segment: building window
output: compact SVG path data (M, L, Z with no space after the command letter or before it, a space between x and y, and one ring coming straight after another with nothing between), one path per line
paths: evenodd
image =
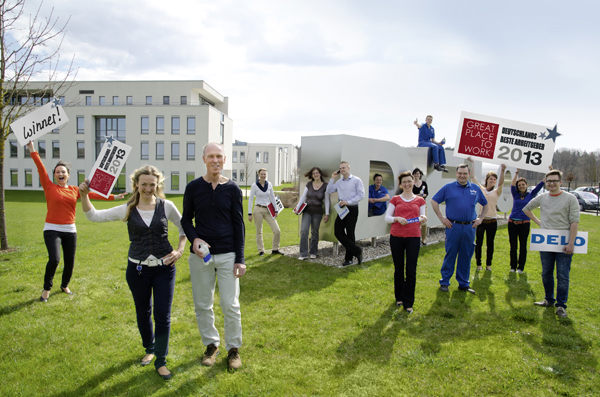
M59 141L52 141L52 158L60 158L60 145Z
M129 105L133 105L133 96L126 96L126 104Z
M85 131L84 126L84 117L82 116L77 116L76 119L77 130L77 134L84 134Z
M158 142L157 140L156 145L156 160L164 160L164 142Z
M121 173L118 177L114 187L113 188L113 193L117 192L125 192L126 188L126 180L127 180L125 172L125 168L124 166Z
M195 118L196 117L188 117L187 120L187 134L195 134L196 127Z
M240 170L240 182L243 182L244 180L244 171L242 170Z
M163 105L170 105L170 96L163 96Z
M92 97L90 96L86 96L85 98L85 102L86 106L91 106L92 104Z
M235 170L233 171L232 172L232 177L233 181L237 181L237 171Z
M40 158L46 158L46 149L45 140L41 140L39 141L38 142L38 151Z
M195 179L195 173L193 172L187 172L186 175L186 184L188 184Z
M104 106L105 104L105 96L99 96L99 104L100 106Z
M61 128L56 128L51 131L52 134L56 134L59 133L60 129Z
M171 120L171 133L174 134L179 134L180 132L180 118L177 116L173 116Z
M245 163L245 152L241 151L243 152L240 152L240 163Z
M141 134L149 134L149 117L146 116L142 116L141 119Z
M148 160L149 158L149 142L145 141L142 141L141 144L141 160Z
M193 142L188 142L187 144L187 148L186 152L187 154L186 156L187 160L195 160L195 143Z
M263 163L268 163L269 153L265 151L263 154Z
M117 96L113 96L113 106L117 106L119 103L119 97Z
M152 96L146 96L146 105L152 105Z
M256 163L261 163L261 152L256 152Z
M156 134L164 134L164 117L162 116L157 116L156 121Z
M97 158L105 141L107 136L112 136L121 142L126 143L126 121L125 117L96 117L95 124L96 124L95 135L95 157Z
M171 190L174 191L178 191L179 189L179 172L172 172L171 175Z
M15 141L11 140L10 142L9 140L10 150L10 157L13 158L18 158L18 146L17 141Z
M29 150L27 146L24 146L24 158L29 158L31 157L30 154Z
M77 158L80 159L86 158L85 157L85 145L84 141L77 141Z
M233 151L232 154L232 159L233 157L232 161L233 163L237 163L237 151Z
M85 178L85 171L83 170L77 170L77 183L80 184L84 182Z
M224 115L222 114L221 113L220 131L220 143L223 144L224 144Z
M11 182L11 186L18 186L18 170L14 169L12 169L10 170Z
M180 104L183 105L187 105L187 96L181 96L180 99Z
M25 180L25 187L31 187L32 185L32 170L30 169L26 169L24 170Z
M179 142L172 142L171 145L171 159L174 160L179 160L179 156L180 144Z
M66 102L65 98L64 96L60 96L59 99L61 107L62 106L64 106Z

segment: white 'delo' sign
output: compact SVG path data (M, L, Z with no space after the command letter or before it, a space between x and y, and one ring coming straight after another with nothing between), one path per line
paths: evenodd
M111 136L108 136L95 163L93 168L90 173L89 182L90 189L103 196L108 198L119 176L129 154L132 148L129 146L115 139Z
M534 251L555 252L562 252L569 241L570 232L567 230L557 230L533 229L531 231L530 250ZM587 254L588 236L588 232L578 232L574 244L574 253L581 254Z
M60 100L56 98L52 98L49 103L11 123L10 127L15 135L19 143L24 147L28 142L38 138L67 123L69 120L66 114L60 105Z
M555 138L562 134L557 132L556 126L552 129L542 126L466 112L462 112L458 132L454 156L479 158L487 162L501 164L527 170L546 173L550 164L551 166L555 145Z

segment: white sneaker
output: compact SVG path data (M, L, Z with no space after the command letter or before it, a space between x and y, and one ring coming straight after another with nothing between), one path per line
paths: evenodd
M512 273L513 273L517 270L511 268L510 271Z
M305 257L298 257L298 260L304 260L307 258Z
M310 259L316 259L317 257L317 255L310 255Z
M522 274L523 272L524 271L519 269L518 268L517 273Z

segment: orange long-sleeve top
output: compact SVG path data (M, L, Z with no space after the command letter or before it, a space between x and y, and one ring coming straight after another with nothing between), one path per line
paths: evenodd
M53 183L46 169L39 156L39 152L32 152L31 156L35 163L39 174L42 186L44 191L47 204L47 214L45 222L53 224L75 224L76 207L77 201L80 197L78 186L69 186L61 187L57 184ZM114 195L111 194L108 199L96 193L90 192L88 196L92 199L105 200L114 200Z

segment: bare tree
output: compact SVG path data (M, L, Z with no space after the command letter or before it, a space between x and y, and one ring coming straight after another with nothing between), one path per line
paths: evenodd
M583 155L580 159L581 167L586 181L596 183L600 178L600 153L594 152L586 153L585 151Z
M243 162L244 169L245 187L245 195L248 196L248 180L254 164L254 161L249 154L250 153L246 153L245 158ZM249 184L252 185L253 182Z
M54 96L58 97L72 84L76 74L72 58L70 62L61 62L59 54L69 19L59 25L59 18L54 16L54 8L47 17L41 17L42 2L34 15L25 15L25 0L0 0L0 131L2 135L0 143L0 249L8 249L8 243L5 214L4 173L5 142L11 132L10 124L36 107L44 103ZM47 85L42 89L32 89L27 86L29 82L40 78L43 73L47 73Z

